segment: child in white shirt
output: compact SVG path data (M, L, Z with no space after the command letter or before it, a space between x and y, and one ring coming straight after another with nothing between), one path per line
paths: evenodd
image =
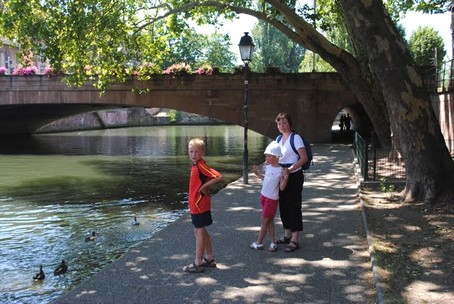
M264 174L260 173L257 165L253 165L253 171L263 182L262 188L260 196L260 201L262 208L261 225L259 235L256 242L250 243L250 248L255 249L263 249L263 239L268 231L271 243L269 247L269 252L274 252L277 250L277 246L275 242L275 232L274 219L277 209L279 201L279 190L284 190L287 184L288 178L287 170L284 170L279 164L279 158L283 155L279 144L275 140L267 146L264 153L266 158L264 169Z

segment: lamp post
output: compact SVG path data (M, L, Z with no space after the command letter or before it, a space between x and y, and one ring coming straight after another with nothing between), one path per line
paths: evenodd
M248 139L247 132L248 134L248 65L251 60L254 49L253 39L248 35L248 32L245 32L243 37L240 40L239 47L241 59L244 63L244 104L243 108L244 118L244 129L243 152L243 183L248 185L248 147L247 143Z
M313 4L314 6L313 11L314 9L313 26L315 30L316 28L316 0L313 0ZM313 50L312 67L312 72L314 73L316 70L316 54Z

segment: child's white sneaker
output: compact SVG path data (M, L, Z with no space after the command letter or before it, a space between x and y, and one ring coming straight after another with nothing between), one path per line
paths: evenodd
M262 250L263 248L263 244L260 244L256 242L254 242L250 244L250 248L257 250Z
M277 244L275 243L271 243L268 250L270 252L276 252L278 248Z

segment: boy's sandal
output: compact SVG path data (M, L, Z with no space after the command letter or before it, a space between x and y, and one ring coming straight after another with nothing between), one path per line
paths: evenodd
M183 268L183 271L190 273L200 273L204 271L204 266L203 268L202 264L198 266L194 263L196 262L192 262L192 263L188 265Z
M278 249L278 247L276 243L271 243L268 250L270 252L276 252Z
M277 240L276 239L276 244L289 244L291 239L291 237L282 236L282 237Z
M297 242L291 241L287 247L285 248L285 252L292 252L298 249L299 249L299 244Z
M202 259L204 260L202 264L200 265L202 266L212 268L216 268L217 266L217 265L214 259L209 260L206 258Z

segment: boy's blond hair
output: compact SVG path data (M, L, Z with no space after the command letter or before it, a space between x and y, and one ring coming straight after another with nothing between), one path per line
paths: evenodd
M202 151L204 154L205 150L205 145L204 141L200 138L194 138L190 140L188 144L188 147L193 146L199 147Z

